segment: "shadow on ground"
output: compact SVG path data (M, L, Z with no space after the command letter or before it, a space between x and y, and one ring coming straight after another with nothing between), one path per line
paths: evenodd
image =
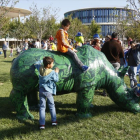
M4 74L0 75L0 82L4 83L5 82L9 81L10 79L10 75L6 74L8 73L2 73Z
M7 60L3 61L3 62L8 63L12 63L12 59L11 61L5 61ZM13 57L13 59L14 59L14 58Z
M21 127L11 128L4 130L0 131L0 137L1 139L8 138L13 138L13 140L15 136L18 136L22 138L22 134L27 134L31 132L35 132L39 131L38 128L38 120L34 120L34 122L29 121L25 121L19 122L24 124L25 125ZM66 117L58 118L59 126L57 127L60 127L69 123L78 122L82 119L75 116L76 112L77 111L73 111L72 109L76 110L76 104L64 104L61 102L55 102L56 106L56 108L57 114L61 114ZM11 103L10 99L7 97L0 97L0 119L4 118L14 120L16 119L16 114L12 113L15 111L14 108ZM97 116L101 114L112 112L124 112L126 111L120 108L116 105L114 104L110 104L112 105L104 106L93 106L95 107L91 108L91 112L93 116ZM53 129L53 127L51 125L50 121L46 121L46 124L47 128L45 129ZM48 112L48 107L47 110Z

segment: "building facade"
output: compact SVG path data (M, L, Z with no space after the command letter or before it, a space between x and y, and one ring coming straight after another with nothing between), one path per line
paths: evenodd
M112 7L108 8L109 7L105 7L101 8L92 8L82 9L70 11L65 13L64 16L66 17L70 15L72 15L72 18L78 18L82 23L86 25L90 25L92 20L95 20L97 24L99 24L101 27L101 33L104 38L107 34L111 35L113 31L114 31L116 26L116 22L118 21L118 17L119 18L122 20L126 19L128 15L129 11L130 12L134 15L134 10L127 9L123 8Z

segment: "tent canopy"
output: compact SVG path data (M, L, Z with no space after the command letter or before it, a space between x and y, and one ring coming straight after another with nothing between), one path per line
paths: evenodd
M24 17L29 15L33 13L31 11L19 8L3 7L0 7L0 15L4 14L6 18L7 17L12 18L20 17Z

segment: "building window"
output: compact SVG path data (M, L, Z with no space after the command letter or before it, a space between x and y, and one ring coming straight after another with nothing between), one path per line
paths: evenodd
M98 12L97 16L100 16L100 10L97 10Z
M90 16L92 16L92 10L90 10Z
M105 22L105 18L103 16L102 18L102 22Z
M100 22L102 22L102 16L100 19Z
M100 16L102 16L102 9L100 9Z

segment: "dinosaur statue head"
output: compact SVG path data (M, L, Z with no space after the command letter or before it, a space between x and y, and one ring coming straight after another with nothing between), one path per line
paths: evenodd
M111 98L114 102L121 107L131 111L132 112L136 113L139 112L140 112L140 105L139 107L140 98L139 98L140 96L137 96L138 90L137 86L136 86L133 88L128 88L125 83L124 81L124 77L126 73L129 68L130 67L126 67L124 68L120 68L117 73L118 75L118 77L122 78L119 80L121 81L117 83L117 78L116 81L116 88L115 86L112 88L116 89L114 90L115 94L115 97L109 90L110 94L109 94Z

